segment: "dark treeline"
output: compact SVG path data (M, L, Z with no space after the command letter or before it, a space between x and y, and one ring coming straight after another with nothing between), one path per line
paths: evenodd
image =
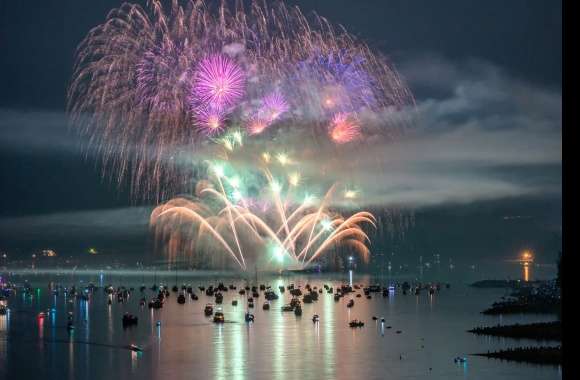
M560 321L556 321L552 322L524 324L504 325L499 325L488 327L478 327L467 331L479 335L487 335L523 339L548 340L554 340L561 341L562 337L562 329Z
M482 356L490 358L494 358L513 361L524 362L539 364L545 364L560 365L562 361L562 351L560 346L555 347L526 347L514 348L481 354L475 354L478 356Z

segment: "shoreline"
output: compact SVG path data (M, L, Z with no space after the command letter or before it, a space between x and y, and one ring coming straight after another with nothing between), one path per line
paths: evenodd
M511 349L501 350L493 352L473 354L471 355L517 362L522 362L545 365L562 365L562 351L561 346L549 347L541 347L520 347Z
M554 321L552 322L545 322L525 324L500 325L474 328L466 331L476 335L482 335L520 339L531 339L541 341L562 341L562 326L560 321Z

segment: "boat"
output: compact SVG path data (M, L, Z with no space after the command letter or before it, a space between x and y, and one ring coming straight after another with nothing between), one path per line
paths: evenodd
M270 300L274 300L279 298L277 294L273 291L269 290L265 292L265 298L270 301Z
M224 323L225 321L224 315L222 311L216 311L213 318L213 322L216 323Z
M364 322L356 319L349 322L349 326L353 328L362 327L364 326Z
M157 298L150 301L149 300L148 307L150 308L159 309L163 307L163 305L162 301L158 298Z
M301 290L297 288L294 288L290 290L291 295L296 296L300 296L302 295L302 291Z
M282 306L281 309L283 312L293 311L294 310L294 306L290 304L289 304Z
M302 309L300 305L298 303L294 309L294 314L297 316L301 316L302 314Z
M290 303L291 306L293 307L300 306L300 300L297 298L292 298L291 302Z
M245 321L248 322L254 322L255 317L254 316L254 315L248 312L246 312L245 317Z
M270 308L270 304L267 302L266 301L263 305L263 310L269 310Z
M129 349L136 352L142 352L142 349L138 346L134 344L132 344L128 346Z
M209 303L205 306L204 310L204 314L207 316L211 316L213 313L213 304Z
M319 317L316 313L315 315L313 315L312 319L313 323L315 323L319 322Z
M347 303L347 307L350 308L354 306L354 300L352 299Z
M127 313L125 313L122 318L122 321L123 327L134 326L132 325L137 325L138 321L138 317L134 315Z

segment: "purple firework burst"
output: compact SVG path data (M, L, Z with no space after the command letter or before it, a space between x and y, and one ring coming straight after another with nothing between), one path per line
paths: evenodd
M195 119L197 126L202 132L208 136L212 136L217 134L221 132L224 128L225 114L219 107L200 107L195 110Z
M260 112L265 118L271 122L275 121L284 113L288 111L289 107L283 95L279 91L275 91L265 97L262 102L262 107Z
M245 76L243 71L234 61L227 57L222 55L212 55L202 60L197 67L193 89L193 95L198 104L217 109L221 109L232 106L244 95Z

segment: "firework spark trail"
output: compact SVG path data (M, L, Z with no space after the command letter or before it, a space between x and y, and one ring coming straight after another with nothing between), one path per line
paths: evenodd
M211 193L219 197L224 203L227 206L217 214L221 214L227 212L230 219L232 210L237 214L236 219L231 219L232 230L235 231L235 225L238 219L241 219L259 239L263 240L255 227L256 226L250 223L256 223L275 241L281 246L285 246L284 242L280 242L279 234L275 233L264 221L246 209L242 209L243 213L239 212L238 207L234 205L228 200L226 195L222 192L221 194L212 189L204 189L203 192ZM293 259L296 259L295 254Z
M283 205L280 197L280 193L281 189L279 189L279 185L273 178L270 172L266 170L265 174L271 189L273 193L274 202L281 220L282 225L285 231L287 236L288 236L290 232L287 221L286 216L286 211ZM295 251L292 245L292 253L295 257Z
M315 226L319 219L323 209L324 208L326 203L334 190L334 184L328 191L327 193L323 199L317 213L317 215L312 225L312 227L310 231L307 246L311 245L311 241ZM305 255L302 262L304 263Z
M227 208L228 212L228 217L230 224L234 237L239 254L242 260L243 265L243 269L246 269L246 267L243 253L240 244L236 228L235 229L235 224L231 213L231 209L229 207ZM216 175L220 188L224 197L228 203L223 184L219 175Z
M221 243L227 251L242 268L245 269L245 267L239 260L236 255L231 249L227 243L219 233L200 215L194 211L189 208L183 207L173 207L161 213L159 217L169 213L176 213L183 212L186 216L190 217L195 220L200 222L204 227L208 229L217 240L217 241Z

